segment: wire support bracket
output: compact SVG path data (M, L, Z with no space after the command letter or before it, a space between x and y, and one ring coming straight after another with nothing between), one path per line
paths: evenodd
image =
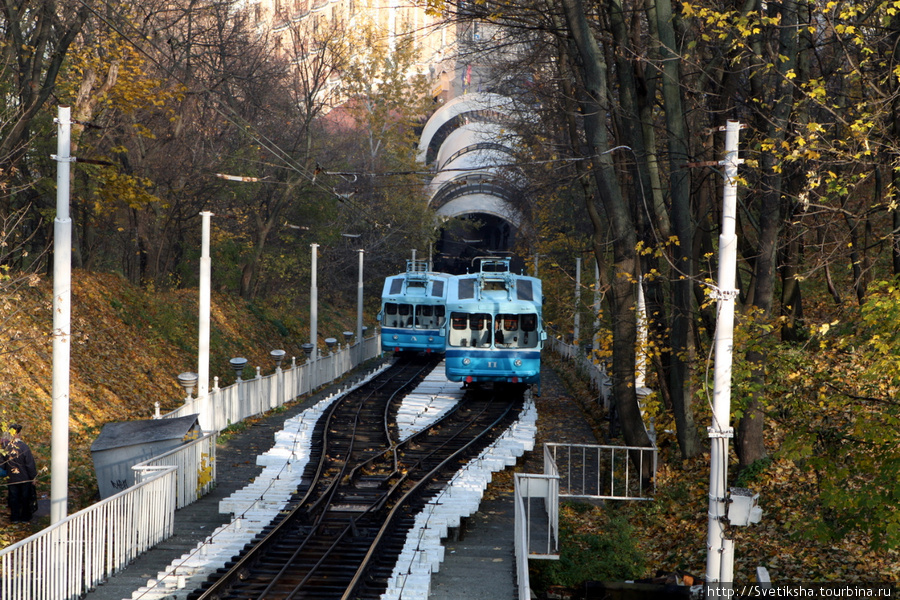
M731 289L727 290L718 288L714 286L711 286L710 296L713 300L720 301L732 301L736 299L740 291L736 289Z
M734 438L734 429L730 427L723 429L716 429L712 427L707 427L709 438Z

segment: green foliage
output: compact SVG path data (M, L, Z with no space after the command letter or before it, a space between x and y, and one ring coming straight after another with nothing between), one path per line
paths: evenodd
M734 487L740 487L744 488L749 487L765 473L773 463L773 459L769 456L755 461L747 467L739 472L733 483Z
M895 281L873 283L869 300L860 308L857 326L849 330L823 324L807 350L782 347L774 357L785 391L773 398L773 415L793 425L787 433L780 454L797 462L816 479L820 509L810 532L821 539L836 539L863 532L869 536L871 545L877 548L900 548L900 514L896 511L900 490L900 364L894 350L900 338L900 289Z
M541 278L545 297L544 320L560 335L571 333L575 307L575 257L582 257L581 322L585 325L584 332L590 329L589 325L597 316L593 311L594 280L593 255L587 252L591 246L589 221L585 218L584 199L579 197L577 187L570 188L555 185L534 209L535 240L521 238L519 252L525 258L530 270L534 256L538 254L538 273ZM590 340L579 340L583 343Z
M638 578L644 574L644 558L635 544L634 531L625 518L608 510L583 503L565 503L560 513L560 558L556 561L532 561L533 576L532 583L537 590L553 585L575 587L586 581L608 581Z
M253 419L246 419L240 422L231 424L218 433L217 440L217 444L223 444L227 442L235 435L245 431L253 425L254 421Z

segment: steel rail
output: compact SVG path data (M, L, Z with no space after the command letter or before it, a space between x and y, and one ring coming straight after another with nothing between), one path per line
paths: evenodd
M433 477L450 462L455 460L496 427L508 416L513 407L514 403L508 403L503 413L487 426L483 427L481 432L462 447L443 460L426 474L418 479L414 486L405 493L393 506L380 529L342 597L341 600L349 600L356 591L379 545L396 517L398 512L413 495L419 492L423 485L430 482ZM479 416L488 410L489 405L483 408L481 412L449 439L443 442L440 447L429 454L431 457L451 441L459 436L469 427L473 425Z
M360 400L354 413L354 420L349 442L350 447L338 473L334 477L328 488L329 493L323 494L314 506L318 506L327 497L326 508L319 513L316 525L304 541L295 551L282 568L258 597L258 600L264 600L268 594L294 562L304 548L327 514L327 506L331 504L331 500L337 491L338 485L345 475L346 468L350 464L355 443L360 414L367 401L373 396L371 394L364 399ZM337 535L329 548L309 570L304 577L284 599L289 600L294 597L303 585L315 574L317 569L322 565L348 532L352 532L355 527L355 520L351 518L351 522ZM394 399L408 384L416 379L426 367L422 367L406 383L399 387L386 399L383 414L385 438L390 442L389 423L389 410ZM354 474L363 464L367 464L376 459L380 452L367 459L362 463L353 467L349 475L352 479ZM329 431L332 412L325 426L325 432ZM323 452L320 464L325 460L326 452ZM323 439L323 449L327 449L326 440ZM363 514L373 511L371 505ZM312 485L306 496L313 492Z
M260 554L281 535L288 533L287 529L298 519L301 512L307 515L318 511L325 496L332 496L342 478L336 476L324 491L328 492L314 501L310 508L304 508L315 492L318 482L324 474L325 466L328 461L327 450L329 438L330 421L342 402L336 402L326 410L322 432L322 449L316 469L307 490L302 499L291 508L252 549L242 555L229 570L220 577L198 596L194 600L217 600L222 589L232 586L234 582L242 580L253 564L260 560ZM405 381L389 398L394 398L398 392L407 387L420 376L422 372L434 367L432 362L416 370L411 376L407 376ZM363 398L359 399L358 411L380 390L390 385L393 380L388 378L381 384L375 387ZM320 523L325 514L324 510L317 518L317 523ZM398 370L408 368L405 364L395 366ZM390 370L382 374L388 375ZM391 404L389 399L386 403Z

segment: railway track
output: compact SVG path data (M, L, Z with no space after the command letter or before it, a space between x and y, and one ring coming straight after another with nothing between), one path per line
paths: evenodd
M399 443L394 417L402 400L437 364L436 359L407 358L334 404L319 420L314 437L314 455L303 476L304 485L291 500L281 515L234 559L191 595L188 600L265 599L360 599L381 597L415 516L429 499L442 489L459 468L485 448L515 420L522 405L523 387L505 388L503 394L471 389L457 406L430 427Z

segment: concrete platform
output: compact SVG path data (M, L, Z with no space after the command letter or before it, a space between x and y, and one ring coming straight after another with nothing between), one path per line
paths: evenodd
M515 578L514 531L514 510L512 493L502 492L483 499L477 513L465 519L456 536L452 536L444 542L445 556L439 571L432 575L429 600L517 600L517 590Z

